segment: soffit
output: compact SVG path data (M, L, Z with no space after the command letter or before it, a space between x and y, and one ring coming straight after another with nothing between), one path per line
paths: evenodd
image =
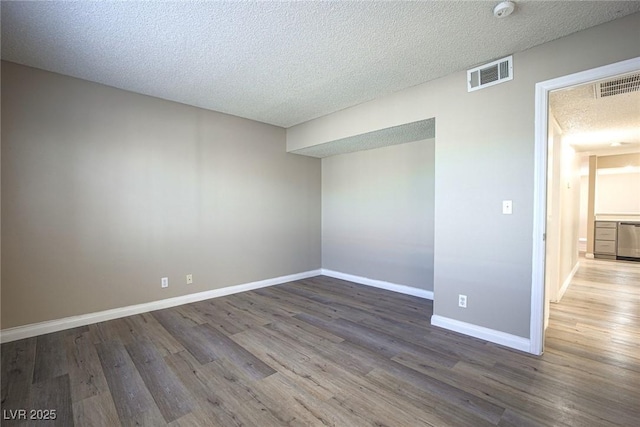
M432 118L365 133L320 144L293 151L291 153L321 158L342 154L358 151L378 148L422 140L431 139L435 138L435 119Z

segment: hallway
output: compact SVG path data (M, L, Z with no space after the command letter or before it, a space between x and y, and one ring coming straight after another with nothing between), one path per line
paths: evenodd
M573 387L592 390L593 403L605 411L608 405L601 405L600 396L613 392L622 406L627 404L637 412L640 396L640 263L614 261L581 258L580 267L561 302L551 304L549 326L546 332L545 353L542 358L546 362L564 366L561 370L555 370L554 376L565 384L569 393ZM557 375L564 371L567 375Z
M624 262L581 258L580 267L561 302L551 304L550 321L547 331L545 352L561 349L572 352L564 347L568 343L578 343L585 348L578 353L587 353L590 347L596 352L599 361L604 355L622 359L624 355L637 359L640 352L640 263Z

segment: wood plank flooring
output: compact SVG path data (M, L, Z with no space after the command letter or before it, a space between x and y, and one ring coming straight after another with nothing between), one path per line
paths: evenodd
M180 426L588 426L637 425L640 418L640 264L585 259L561 303L552 306L544 356L538 358L431 326L432 302L322 276L277 286L31 338L2 345L2 425L115 426L119 425ZM43 421L13 419L19 410L55 410L56 420Z

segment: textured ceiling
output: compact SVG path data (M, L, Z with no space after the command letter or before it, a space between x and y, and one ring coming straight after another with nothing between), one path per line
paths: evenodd
M556 91L550 94L550 107L552 112L563 132L563 139L570 143L578 152L599 152L606 151L619 153L640 150L640 91L600 98L596 97L596 82ZM611 143L620 143L620 147L611 147Z
M132 91L287 127L408 87L489 61L640 10L640 2L517 1L517 10L508 19L493 18L492 8L498 1L350 2L5 2L1 3L3 59Z
M428 139L435 138L435 119L433 118L382 129L341 139L293 151L292 153L314 157L321 158L358 151L371 149Z

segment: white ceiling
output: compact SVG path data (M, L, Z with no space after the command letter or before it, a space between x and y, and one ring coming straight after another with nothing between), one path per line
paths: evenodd
M1 3L3 59L132 91L287 127L540 44L619 17L640 11L640 2L517 1L517 9L508 19L493 18L492 9L499 1L345 2L5 2Z
M596 95L596 86L599 82L591 83L552 92L549 101L551 111L563 132L563 141L567 142L578 152L594 154L619 154L640 151L640 91L599 98ZM618 146L611 146L612 143L621 144Z

